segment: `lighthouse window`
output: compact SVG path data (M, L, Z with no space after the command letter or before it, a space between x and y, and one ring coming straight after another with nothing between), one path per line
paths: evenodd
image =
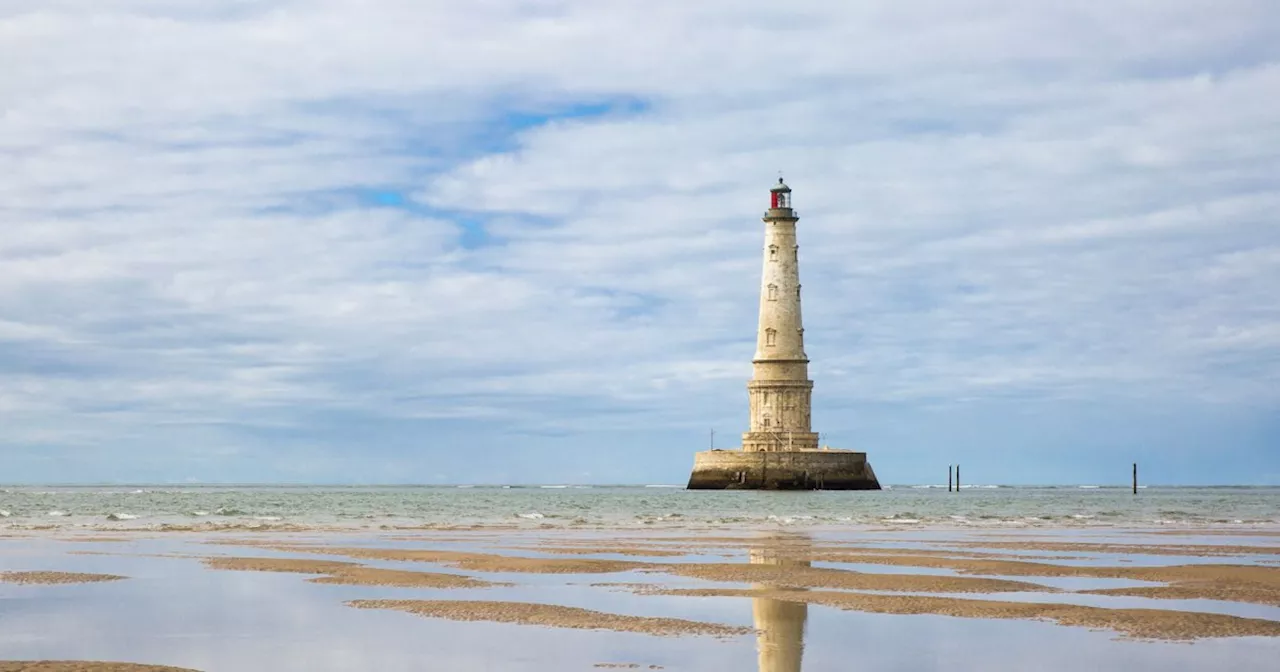
M765 333L766 339L766 346L771 347L776 346L776 330L772 328L768 328Z
M777 261L777 254L778 248L774 245L769 246L769 257L770 261Z
M778 288L775 284L770 284L767 288L767 299L770 301L777 301Z
M801 287L798 285L796 289L796 298L799 299L801 295Z

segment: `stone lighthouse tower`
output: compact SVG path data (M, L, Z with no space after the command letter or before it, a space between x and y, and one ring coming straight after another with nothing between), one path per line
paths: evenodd
M740 450L713 450L697 453L688 489L880 489L878 482L863 452L818 448L818 435L811 430L811 404L813 383L808 376L808 358L805 352L799 276L798 216L791 203L791 189L780 179L770 191L769 208L763 216L765 228L756 351L752 359L753 375L748 384L750 420Z
M750 412L749 431L743 434L743 451L817 450L819 436L811 431L810 419L812 382L808 378L808 359L804 350L796 226L798 218L791 205L791 189L780 179L770 192L770 208L764 215L765 229L757 345L753 360L753 379L748 383Z

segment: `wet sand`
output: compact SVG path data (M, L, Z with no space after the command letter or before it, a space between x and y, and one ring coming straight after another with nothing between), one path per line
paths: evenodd
M324 575L309 580L313 583L351 585L431 588L477 588L498 586L511 584L491 582L461 575L388 569L368 567L349 562L284 558L266 558L224 557L204 558L205 565L215 569L243 571L261 571L312 574Z
M968 618L1052 620L1060 625L1113 630L1131 638L1184 641L1216 637L1280 637L1280 621L1244 618L1229 615L1146 609L1115 609L1062 604L1032 603L921 596L903 596L842 592L781 590L685 589L646 590L650 594L673 596L761 598L826 606L869 613L907 615L928 614Z
M763 564L700 563L696 564L669 565L657 570L679 576L722 582L761 583L792 587L911 592L973 593L1022 592L1057 592L1054 588L1033 583L999 579L900 574L877 574L835 569Z
M664 636L708 635L724 637L754 633L752 628L672 618L638 617L556 605L529 603L447 600L357 600L347 604L358 608L399 610L422 616L460 621L481 621L590 630L606 630Z
M198 672L193 669L178 667L148 666L142 666L132 663L101 663L90 660L0 660L0 672Z
M49 571L14 571L12 572L0 572L0 583L27 584L43 584L48 585L89 583L122 580L127 577L117 575L105 574L78 573Z
M387 548L333 547L317 545L293 545L263 544L259 548L284 552L320 554L379 560L418 562L446 565L472 571L555 574L576 574L624 572L651 566L647 563L612 560L580 559L547 559L473 552Z

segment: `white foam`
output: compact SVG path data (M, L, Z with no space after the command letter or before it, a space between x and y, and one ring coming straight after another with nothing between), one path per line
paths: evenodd
M105 516L109 520L117 521L132 520L137 519L138 516L132 514L124 513L112 513Z
M278 516L255 516L254 519L262 521L279 521L283 519Z
M570 486L564 485L543 485L539 488L546 489L566 489Z
M12 515L10 511L6 510L0 510L0 518L6 518L11 516Z
M518 517L526 519L533 519L533 520L546 518L543 514L535 511L529 513L517 514Z
M199 511L194 511L189 515L198 516L206 516L210 515L210 513L206 511L198 510Z
M1083 489L1098 489L1101 487L1097 485L1079 485L1078 488Z
M57 510L54 510L47 513L48 516L58 517L67 516L66 512Z

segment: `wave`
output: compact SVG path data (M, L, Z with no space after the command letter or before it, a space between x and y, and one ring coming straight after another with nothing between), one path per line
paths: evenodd
M48 516L57 517L62 517L67 515L66 511L56 510L52 510L47 513Z
M10 511L6 510L0 510L0 518L6 518L11 516L12 515Z
M107 520L118 521L134 520L139 517L136 515L125 513L111 513L106 516Z
M1096 485L1081 485L1077 486L1080 489L1100 489L1100 486Z
M676 485L660 484L649 484L642 487L649 488L683 488L686 486L675 484Z
M208 511L199 510L190 512L190 515L200 517L206 516L210 515Z
M538 488L545 489L566 489L570 486L566 485L542 485Z
M543 519L547 516L535 511L527 513L517 514L519 518L535 520Z

